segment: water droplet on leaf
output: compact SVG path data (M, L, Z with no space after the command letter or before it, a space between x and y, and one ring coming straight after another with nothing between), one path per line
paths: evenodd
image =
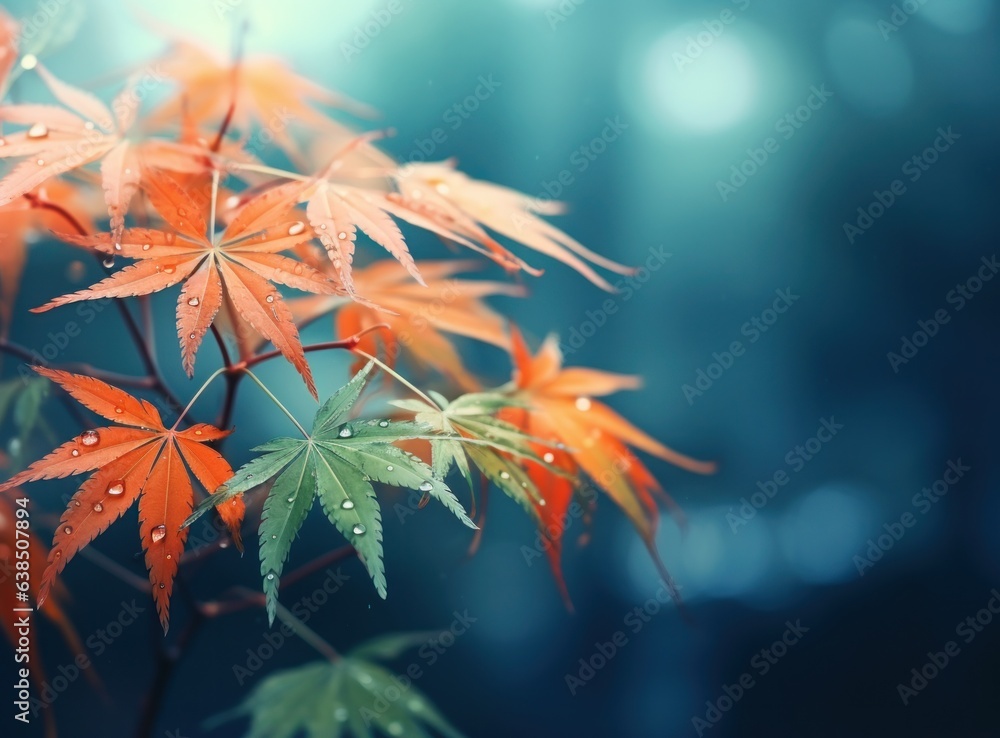
M96 446L100 441L100 436L98 432L94 430L88 430L81 434L80 441L84 446L91 447Z
M120 480L110 483L106 491L108 495L117 496L123 494L125 489L125 484L123 480Z
M353 501L349 499L343 501L341 505L342 509L352 509L356 506Z
M166 535L166 525L160 525L153 528L150 535L152 543L156 543L164 539Z
M359 536L365 534L366 530L365 526L359 523L354 525L352 530L354 534Z

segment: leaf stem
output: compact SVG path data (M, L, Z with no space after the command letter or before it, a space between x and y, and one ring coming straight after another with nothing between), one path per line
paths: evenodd
M339 661L342 657L338 651L279 602L275 602L276 612L278 618L291 629L305 642L330 661L335 662Z
M377 365L415 393L434 408L439 408L438 403L432 399L422 391L394 370L388 365L376 357L360 349L353 349L354 353L365 357L372 361Z
M244 370L244 373L252 379L272 401L289 419L303 435L306 439L310 438L309 434L290 412L253 372L246 368Z
M220 367L207 379L195 394L180 414L170 430L175 431L181 421L186 415L201 395L216 378L227 371L226 367Z

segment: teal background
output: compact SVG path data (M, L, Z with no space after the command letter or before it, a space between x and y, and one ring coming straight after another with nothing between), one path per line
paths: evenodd
M521 549L535 540L530 520L495 494L482 550L466 562L467 537L442 510L429 508L401 521L385 505L389 601L380 602L357 563L343 567L352 579L309 623L339 648L389 630L443 627L466 608L478 622L427 671L419 685L468 736L564 735L688 736L724 690L749 672L755 684L703 734L712 736L995 735L1000 625L991 623L966 644L956 626L986 606L1000 579L996 456L995 329L1000 283L986 282L972 300L954 295L996 251L998 11L991 0L927 0L893 32L893 5L881 2L548 2L544 0L398 2L399 13L380 2L245 2L220 15L221 3L88 3L77 39L44 60L57 75L110 96L124 70L159 53L165 45L136 15L162 19L226 51L237 19L248 18L247 51L282 54L303 74L372 105L397 133L383 146L398 158L411 159L440 127L447 134L433 158L457 157L463 171L544 198L560 187L571 209L555 223L601 253L627 264L657 264L645 280L609 297L563 266L519 250L546 274L525 280L532 299L495 301L536 343L554 331L570 349L568 363L643 375L647 386L609 402L637 425L683 453L720 462L719 474L700 478L652 460L649 465L690 517L686 537L666 518L657 541L696 621L688 625L667 607L634 632L635 614L658 590L656 571L623 514L602 498L589 547L567 546L564 563L576 613L565 612L543 560L526 561ZM263 613L246 613L211 624L178 667L157 729L160 735L239 735L240 724L205 732L202 721L246 694L231 672L263 638ZM63 736L129 735L152 672L156 627L132 627L96 661L114 702L105 704L79 681L55 703ZM132 592L82 558L66 569L73 621L85 637L106 624ZM109 310L68 349L65 357L128 373L141 368ZM32 252L18 313L74 286L65 271L69 250L41 243ZM248 384L242 388L231 455L286 429L286 420ZM158 348L171 385L187 397L215 366L211 346L204 348L194 382L185 379L176 356L171 293L156 298ZM229 551L203 570L195 594L211 598L234 580L258 586L253 544L244 559ZM896 688L951 639L961 654L904 707ZM60 311L18 319L12 338L38 351L73 316ZM133 515L102 537L97 548L143 574ZM315 406L293 373L275 361L262 374L300 418ZM619 630L628 643L573 696L565 680ZM908 511L917 522L862 577L855 558ZM291 563L307 561L341 541L318 515L308 521ZM509 359L494 349L462 342L471 365L496 384L509 377ZM763 675L753 659L798 619L810 631ZM894 365L890 357L941 309L949 318L908 363ZM862 235L844 232L897 179L906 189ZM915 504L913 499L958 461L971 468L940 502ZM789 480L745 525L732 522L762 483L783 471ZM331 393L348 377L343 356L314 356L321 393ZM913 158L932 146L942 128L961 136L914 180ZM830 417L844 426L807 461L798 451ZM297 641L268 661L262 674L315 658ZM32 490L38 505L54 510L73 484L53 481ZM498 85L466 118L453 110L475 92L482 76ZM798 296L764 333L752 321L769 319L777 290ZM733 171L769 149L767 160L736 189ZM608 118L628 127L590 159ZM67 657L52 632L45 630L50 673ZM446 255L435 239L416 237L412 248L421 257ZM743 350L720 375L713 365L736 342ZM53 402L49 411L69 436L76 430ZM28 17L42 6L8 3L14 17ZM328 321L307 330L307 342L329 337ZM833 94L803 113L814 87ZM287 593L290 602L309 594L317 579ZM699 370L719 375L697 396ZM198 407L214 408L221 384ZM101 276L88 264L84 284ZM30 91L27 75L13 95Z

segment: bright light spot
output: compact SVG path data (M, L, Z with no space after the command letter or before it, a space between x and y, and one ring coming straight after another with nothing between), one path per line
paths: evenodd
M692 24L679 27L659 39L648 52L644 69L643 90L646 98L661 118L680 127L705 132L724 130L742 120L751 110L759 89L759 77L756 60L734 30L727 29L719 37L711 36L702 25Z
M23 56L20 62L21 67L25 70L29 70L34 69L37 65L38 61L37 57L33 54L28 53Z
M834 76L830 87L853 105L875 116L884 116L897 112L908 100L914 84L913 70L908 53L896 34L886 39L874 18L851 16L835 22L829 30L826 39L826 54Z
M858 574L853 561L853 556L863 551L865 539L872 528L872 513L859 494L838 487L823 487L807 495L783 516L779 533L779 540L788 565L804 582L826 583L850 578Z
M943 30L953 33L970 33L981 29L986 23L992 11L992 0L948 0L948 2L931 2L924 6L919 12L923 17Z

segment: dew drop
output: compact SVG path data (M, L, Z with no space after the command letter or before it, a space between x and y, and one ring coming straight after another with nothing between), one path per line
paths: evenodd
M170 554L166 554L165 558L168 560L172 559L172 555Z
M391 735L396 736L401 736L403 733L403 727L401 723L395 721L387 724L387 730Z
M273 580L275 579L275 575L273 572L269 572L271 573L268 573L266 578L269 580Z
M116 414L121 414L124 412L122 408L120 406L116 406L115 409L114 408Z
M347 233L342 231L338 233L338 239L343 240L347 238Z
M153 528L151 532L151 542L156 543L164 539L166 535L166 525L160 525Z
M584 397L578 397L575 404L576 408L581 411L588 411L591 407L591 399Z
M236 207L240 204L240 197L236 195L232 195L227 199L225 204L228 209L232 209Z
M193 332L189 334L189 337L191 340L195 340L196 338L196 333Z
M36 123L30 127L27 133L27 137L31 139L39 139L47 137L49 134L49 130L45 124L41 123Z
M545 499L543 498L542 498L538 500L539 507L540 506L544 506L547 504Z
M338 436L342 438L349 438L353 436L353 431L349 426L345 426L339 431Z
M266 302L269 303L273 303L275 298L274 297L273 295L268 295L266 298Z
M38 160L37 158L36 164L41 167L45 165L45 163L44 159L39 158Z
M326 225L325 223L320 225L320 230L327 230L327 223Z
M81 434L80 441L83 445L89 447L96 446L100 441L100 437L98 432L94 430L88 430Z
M407 703L408 709L415 712L421 710L423 707L423 703L418 699L410 699Z
M80 453L78 449L73 449L71 453L71 454L73 457L77 457L81 454Z
M507 471L502 471L500 475L501 479L508 480L510 479L510 475Z
M102 512L103 510L103 505L99 502L94 504L93 509L96 512Z
M378 422L379 427L385 428L389 426L389 421L387 420L382 420Z
M95 126L93 122L91 121L86 121L84 125L85 129L88 130L94 130Z
M272 534L271 538L272 540L276 540L278 535Z
M164 265L163 270L164 273L169 275L174 273L175 271L175 267L173 266L165 266Z
M115 251L121 252L122 250L122 244L119 242L115 242L114 247Z
M334 711L334 718L339 722L346 722L348 718L349 714L347 708L343 707L337 707Z
M203 435L203 431L201 430L195 430L194 433L196 436L200 436Z
M142 249L143 251L147 251L150 250L151 246L151 245L147 243L142 245Z
M543 457L543 460L547 463L553 463L553 462L555 458L554 454L551 452L546 452Z
M289 227L288 231L288 235L293 236L299 235L304 232L305 228L305 224L301 221L297 221Z
M295 497L294 496L290 496L285 500L289 503L293 503L295 499Z
M123 494L125 489L125 484L123 480L119 480L111 483L108 487L106 491L108 495L117 496Z
M63 528L63 532L67 535L71 535L74 529L70 526L66 526Z
M159 589L165 589L165 584L163 583L159 583L158 586Z
M294 274L299 275L300 275L304 272L304 267L301 263L297 263L294 268L293 270Z
M81 502L78 500L74 500L74 506L77 507L81 507Z
M359 523L354 525L352 530L354 534L359 536L365 534L366 530L365 526Z
M355 503L352 500L348 499L343 501L341 505L342 509L352 509L355 507Z
M38 60L36 55L28 53L23 56L20 63L21 67L25 70L29 70L33 69L37 66Z
M394 466L390 465L387 465L386 470L390 472L394 470Z
M113 268L115 264L115 260L113 256L109 256L102 260L102 264L104 268L109 269Z
M186 209L182 208L178 208L177 213L178 216L183 217L181 218L186 217L187 213Z
M433 488L433 484L429 481L425 481L419 485L418 489L422 492L430 492Z
M189 306L196 307L200 305L200 299L196 297L191 297L193 298L188 299L187 303Z

